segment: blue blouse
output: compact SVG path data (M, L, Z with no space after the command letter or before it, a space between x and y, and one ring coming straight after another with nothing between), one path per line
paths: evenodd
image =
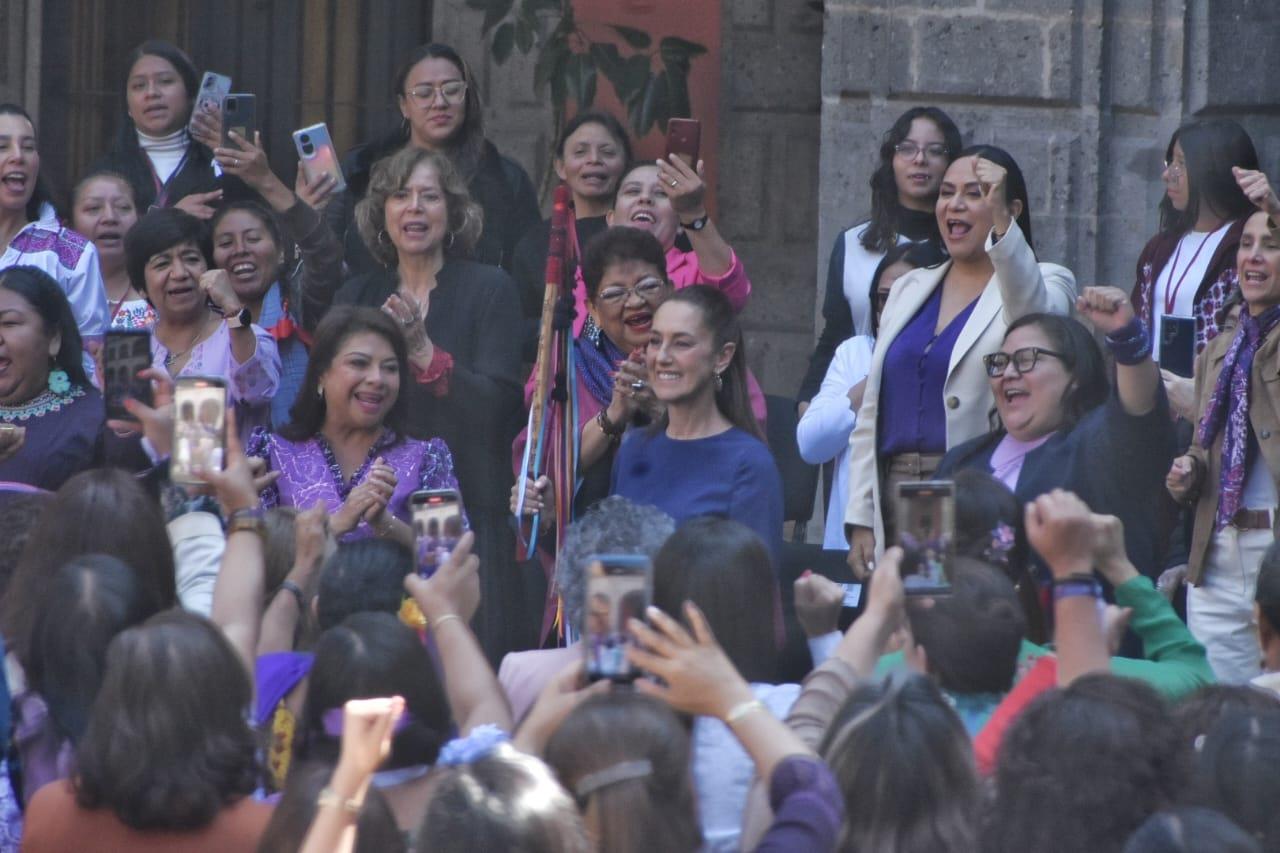
M940 333L935 333L940 313L943 286L939 285L913 318L891 342L884 360L879 398L878 453L882 456L910 453L940 454L946 451L946 415L944 407L944 388L953 348L976 303L976 298L953 318Z

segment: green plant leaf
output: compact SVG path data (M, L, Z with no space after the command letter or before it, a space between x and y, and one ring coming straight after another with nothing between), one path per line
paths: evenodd
M494 32L492 46L492 52L495 62L500 65L504 64L510 56L514 47L515 35L515 26L509 21L501 24Z
M597 85L597 72L595 64L587 54L573 54L566 63L565 68L568 95L577 103L580 109L585 109L591 104L595 96Z
M643 50L649 48L652 42L651 36L642 30L630 27L615 25L611 25L611 29L618 33L629 46L638 50Z
M664 37L659 44L659 52L664 63L668 65L680 65L684 70L688 70L690 60L694 57L705 54L708 50L702 45L676 37Z
M482 35L487 33L508 15L514 4L514 0L487 0L484 6L485 14L482 26Z
M522 16L516 20L515 31L515 43L518 50L523 54L527 54L532 50L535 40L535 30L533 25Z
M541 98L550 80L563 74L563 64L570 55L566 42L558 40L549 40L542 48L535 64L533 86L534 94Z
M616 87L618 83L618 78L623 66L624 61L616 45L609 43L591 43L590 48L590 54L600 72Z
M637 136L644 136L648 131L660 116L664 125L669 111L667 91L668 87L667 76L665 72L660 72L651 79L646 87L639 114L639 121L636 127Z
M615 87L621 100L630 107L633 102L638 102L643 95L645 89L651 77L650 58L646 55L635 55L625 59L617 81Z
M683 68L664 63L667 77L668 105L668 117L691 117L691 110L687 74ZM665 119L662 123L665 131Z

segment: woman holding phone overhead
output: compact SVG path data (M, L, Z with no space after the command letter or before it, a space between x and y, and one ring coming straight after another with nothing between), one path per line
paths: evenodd
M986 432L993 399L982 357L998 348L1010 323L1033 312L1070 313L1076 297L1074 275L1062 266L1038 263L1032 247L1030 210L1024 178L1012 156L996 146L980 145L962 151L943 176L935 213L951 261L935 267L913 271L899 279L884 307L861 407L851 441L850 496L844 522L852 527L850 565L863 578L875 553L892 541L894 493L898 482L929 479L947 449Z
M347 154L341 167L349 186L325 208L325 219L344 245L346 265L353 275L377 270L380 260L367 248L357 221L356 207L368 191L376 163L411 146L436 153L447 159L461 176L470 196L483 211L480 233L468 250L475 261L510 269L517 241L540 220L537 194L525 170L513 160L500 154L492 141L485 137L480 87L463 58L449 45L433 43L416 48L399 68L394 81L394 92L403 121L396 130Z

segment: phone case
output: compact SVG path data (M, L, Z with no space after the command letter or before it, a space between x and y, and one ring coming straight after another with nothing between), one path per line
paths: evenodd
M340 192L347 187L328 128L324 122L294 131L292 135L302 168L309 183L326 174L332 175L335 181L334 192Z
M196 467L212 470L220 470L224 467L226 439L226 418L228 414L227 386L223 379L215 377L180 377L175 385L173 438L170 465L170 480L175 483L194 484L203 483L193 474Z
M701 124L699 120L691 119L674 118L667 121L666 159L670 160L673 154L679 154L688 161L688 165L695 168L699 157Z
M627 659L626 650L632 642L627 625L631 618L643 619L645 610L652 599L652 566L648 558L641 555L599 555L588 558L586 568L586 602L583 610L582 639L588 680L633 681L639 674Z
M132 398L149 406L152 402L152 392L149 380L137 377L139 372L151 367L150 332L143 330L108 330L105 335L103 349L103 377L105 412L108 419L134 420L133 416L123 406L125 399Z
M193 119L199 112L212 113L220 113L223 99L230 91L232 80L228 76L209 71L204 73L192 112ZM193 123L189 123L189 130L193 128Z
M955 511L955 489L953 481L900 482L895 507L896 542L903 550L901 573L907 594L936 594L948 592L950 588L945 564L954 551Z
M1164 315L1161 318L1161 326L1159 346L1159 359L1160 367L1184 378L1192 378L1194 373L1195 345L1195 322L1193 318Z
M233 131L252 144L256 127L256 96L249 94L233 93L225 96L222 101L222 143L224 147L235 147L229 134Z

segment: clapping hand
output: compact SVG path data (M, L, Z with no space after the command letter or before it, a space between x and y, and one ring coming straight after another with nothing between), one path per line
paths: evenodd
M404 334L411 360L429 362L433 354L433 346L426 332L425 321L429 308L429 297L420 301L407 292L401 291L389 295L381 309L400 326Z
M393 494L397 481L396 475L381 456L374 461L365 480L353 488L340 508L331 516L331 526L335 534L340 536L354 530L362 520L375 526L383 520L384 514Z

